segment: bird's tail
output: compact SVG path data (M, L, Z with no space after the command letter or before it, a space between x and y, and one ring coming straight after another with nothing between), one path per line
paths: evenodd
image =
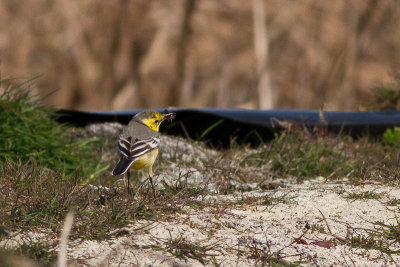
M112 172L112 175L121 175L125 174L131 165L134 161L134 160L123 158L125 157L121 157L119 161Z

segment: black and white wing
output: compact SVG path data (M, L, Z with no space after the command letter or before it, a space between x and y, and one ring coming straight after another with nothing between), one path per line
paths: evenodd
M136 138L132 143L132 136L126 137L120 135L118 143L118 147L121 157L118 163L111 174L116 175L121 175L126 173L130 166L142 156L151 151L155 149L159 148L160 142L160 137L151 137L143 139Z

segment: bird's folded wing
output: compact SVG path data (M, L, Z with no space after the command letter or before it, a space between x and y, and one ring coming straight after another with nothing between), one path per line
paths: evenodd
M121 154L121 156L125 157L129 159L134 160L147 153L153 150L158 148L160 144L160 138L158 137L151 137L143 139L139 139L137 138L133 141L132 142L132 137L126 137L120 136L118 144L118 147Z
M121 135L119 136L118 147L119 151L121 155L121 156L125 157L129 157L130 151L131 141L132 137L130 136L126 138Z
M132 143L132 136L124 137L121 135L118 142L118 148L120 152L121 157L117 165L112 172L113 175L120 175L124 174L135 161L145 154L159 147L160 141L159 137L151 137L144 139L135 139Z

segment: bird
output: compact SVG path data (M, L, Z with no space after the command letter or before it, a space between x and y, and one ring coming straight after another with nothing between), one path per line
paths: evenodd
M148 173L153 193L155 197L155 192L153 182L153 165L158 155L160 144L160 138L159 127L165 120L172 121L176 115L175 113L169 113L165 110L164 114L158 112L158 111L150 109L137 113L123 130L118 139L118 149L120 154L120 158L112 173L113 176L127 174L128 186L128 194L130 194L130 173L129 169L139 170L147 168Z

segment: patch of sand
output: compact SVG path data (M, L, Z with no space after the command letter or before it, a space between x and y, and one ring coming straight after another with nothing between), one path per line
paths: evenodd
M334 240L334 236L345 238L349 227L368 229L374 229L373 222L379 221L388 224L396 224L396 215L399 211L399 207L388 207L384 202L394 198L400 198L400 189L386 186L367 185L363 188L342 184L325 184L322 178L296 185L272 191L259 191L223 196L208 196L208 200L224 208L220 211L213 208L198 210L187 208L187 214L177 214L174 221L165 222L138 221L124 229L130 233L126 236L102 242L85 241L76 245L70 244L69 257L84 265L95 266L131 266L135 264L139 266L204 266L201 262L192 258L180 259L159 248L166 248L168 241L178 239L198 245L212 247L206 254L208 260L212 257L223 266L253 266L257 261L257 253L271 254L276 252L288 262L305 261L304 266L399 266L400 256L396 255L389 256L373 249L352 248L347 244L341 243L337 238L335 246L332 241L330 248L323 247L325 241ZM285 200L272 205L251 204L232 205L232 202L248 197L256 197L269 196ZM350 192L361 192L373 191L382 197L378 199L351 200L344 197ZM393 244L391 249L400 249L400 244ZM300 237L303 244L298 244L295 240ZM229 201L230 205L223 205Z

